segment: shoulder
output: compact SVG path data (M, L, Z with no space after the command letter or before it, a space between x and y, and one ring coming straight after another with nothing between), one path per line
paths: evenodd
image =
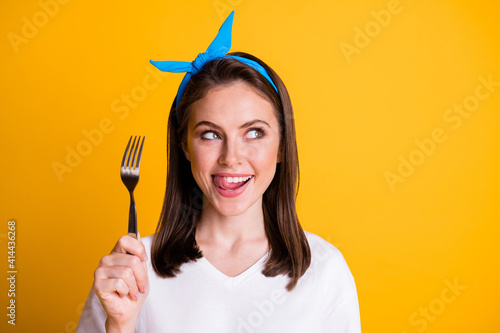
M354 278L341 252L334 246L320 237L312 233L306 232L306 236L311 250L311 264L308 270L304 276L306 283L310 280L311 289L317 288L318 299L324 311L321 324L324 331L360 332L359 308L357 295L357 291Z
M356 289L353 276L341 251L327 241L315 234L305 231L305 234L309 244L311 252L311 264L310 268L313 274L318 278L324 279L331 282L335 281L337 286L342 286L353 291Z
M310 232L304 231L311 251L312 260L317 261L332 261L340 262L344 261L342 253L333 245L319 236Z

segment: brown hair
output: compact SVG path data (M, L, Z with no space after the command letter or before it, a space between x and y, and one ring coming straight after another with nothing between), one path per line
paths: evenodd
M299 167L292 105L286 88L277 74L262 61L251 55L240 52L234 52L229 55L244 57L255 61L265 68L278 90L279 96L266 78L253 68L233 58L223 58L210 61L205 64L201 71L192 76L179 105L174 102L169 113L167 153L168 162L166 191L161 215L152 244L152 265L158 275L164 277L173 277L180 272L180 266L184 263L201 258L202 254L195 241L196 226L203 206L203 194L192 176L190 162L186 159L181 145L186 142L187 123L189 118L189 107L198 100L204 97L209 90L217 86L240 82L247 83L272 104L280 127L280 150L282 158L276 169L275 177L263 195L263 209L265 230L271 252L262 273L269 278L282 274L291 277L286 289L291 291L310 265L310 248L296 213L296 198L299 182Z

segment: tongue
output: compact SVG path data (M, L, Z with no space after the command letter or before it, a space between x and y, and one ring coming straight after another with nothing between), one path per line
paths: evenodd
M245 182L231 183L226 182L224 178L225 177L216 176L215 175L214 180L215 185L226 190L233 190L237 188L242 186Z

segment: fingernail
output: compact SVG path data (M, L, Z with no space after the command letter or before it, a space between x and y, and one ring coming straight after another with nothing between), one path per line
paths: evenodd
M144 293L148 290L149 286L147 283L143 286L142 290L143 288L143 293Z
M140 293L138 293L134 296L136 301L139 299L140 295Z
M142 261L147 261L147 259L148 259L146 254L145 253L142 257Z

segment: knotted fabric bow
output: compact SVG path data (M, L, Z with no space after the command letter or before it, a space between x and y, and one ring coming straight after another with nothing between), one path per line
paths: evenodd
M179 105L186 87L190 80L191 76L199 72L206 63L214 59L227 58L233 58L252 67L265 77L271 84L277 93L279 94L277 88L267 72L260 64L252 60L238 56L226 55L229 51L231 47L232 26L234 15L234 10L226 19L220 28L218 34L209 46L206 52L198 54L195 60L191 62L179 61L156 61L150 60L151 64L162 71L176 73L186 72L186 73L179 87L176 98L176 105Z

